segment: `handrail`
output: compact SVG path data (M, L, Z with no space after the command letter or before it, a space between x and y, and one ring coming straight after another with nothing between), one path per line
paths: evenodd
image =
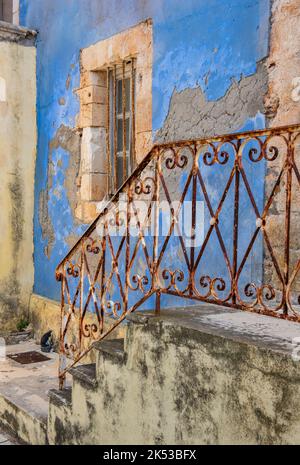
M56 267L56 274L59 275L59 269L72 254L74 250L78 247L83 237L85 237L94 230L98 221L106 212L106 210L110 204L118 200L120 194L126 186L128 186L133 179L141 172L151 159L156 150L159 150L168 147L182 146L199 144L207 142L214 143L225 139L232 140L239 140L248 136L252 136L255 137L263 135L278 134L283 131L292 131L300 126L294 123L293 125L286 125L275 128L260 130L239 132L231 134L224 134L207 138L194 139L190 140L179 140L174 142L158 143L154 144L152 148L144 158L137 166L112 197L87 229Z
M300 193L300 124L283 127L160 144L156 144L124 183L57 267L56 276L61 283L60 384L62 388L67 371L90 351L94 341L101 340L113 331L125 318L155 295L156 301L151 303L159 313L161 296L179 297L251 311L300 322L300 287L299 283L300 257L290 256L296 253L293 234L293 214L300 213L300 206L295 199ZM189 214L182 223L181 218L187 206ZM270 177L269 168L273 170Z

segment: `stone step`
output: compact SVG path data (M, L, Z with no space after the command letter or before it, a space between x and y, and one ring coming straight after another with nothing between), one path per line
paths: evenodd
M32 330L25 330L27 331L23 331L11 333L1 333L0 331L0 338L4 339L6 347L7 346L11 346L29 341L32 337Z
M84 387L93 389L97 387L96 370L96 364L92 364L80 365L71 369L70 369L69 373L73 378L73 383L77 382L83 386Z
M54 444L164 444L168 443L211 444L299 444L300 364L293 359L293 340L300 335L300 324L265 316L214 306L202 305L189 308L185 307L162 310L160 316L155 316L154 312L135 313L129 316L124 350L124 341L105 340L95 346L98 385L95 390L87 389L76 383L73 389L72 415L63 407L50 406L49 427L49 443ZM292 388L288 413L281 401ZM278 418L285 418L289 415L283 429L278 428ZM128 414L130 410L130 427L128 428ZM123 366L117 364L125 359Z
M47 438L47 415L43 416L38 416L28 410L26 410L16 403L15 401L13 402L7 397L0 393L0 425L12 433L13 436L18 438L24 442L33 445L44 445L48 443Z
M48 394L50 402L51 402L57 406L60 407L60 406L71 407L72 403L72 389L73 388L69 387L62 390L54 389L50 390Z
M99 352L101 356L102 356L106 359L108 359L115 363L119 364L123 364L126 359L126 354L124 350L124 339L114 339L99 341L94 344L94 349Z

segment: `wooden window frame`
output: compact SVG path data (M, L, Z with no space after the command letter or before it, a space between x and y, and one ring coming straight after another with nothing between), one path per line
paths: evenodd
M123 183L130 174L136 165L135 144L135 81L136 77L135 58L133 57L107 68L107 144L108 174L108 194L111 195L118 190ZM129 85L128 106L127 106L126 83L129 79ZM122 134L119 133L119 125L122 121ZM127 134L126 123L124 126L124 121L129 121ZM121 103L119 99L120 85L121 87ZM120 147L119 135L122 138ZM120 169L119 159L123 168ZM123 94L126 96L123 100Z
M0 0L0 21L9 22L7 23L15 24L19 24L19 0Z

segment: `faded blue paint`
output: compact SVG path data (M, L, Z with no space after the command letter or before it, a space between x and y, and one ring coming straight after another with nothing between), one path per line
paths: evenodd
M153 83L153 131L160 129L167 114L171 95L175 88L179 90L200 85L208 100L216 100L226 93L232 80L255 73L257 62L266 56L268 47L269 0L184 0L84 0L20 0L20 14L21 24L39 31L37 43L37 96L38 152L36 169L34 235L35 284L34 292L55 299L59 299L59 287L53 278L55 267L69 248L65 239L71 234L81 234L85 225L79 225L74 221L66 193L63 187L66 168L69 162L69 154L60 149L53 152L54 173L48 208L55 235L55 240L50 258L45 257L44 250L47 240L43 239L38 214L40 193L47 186L47 179L49 144L62 124L73 127L79 107L72 90L79 85L79 67L78 62L80 49L123 30L149 17L153 18L154 46ZM264 126L264 119L258 114L256 119L244 121L247 129ZM59 98L65 98L65 106L58 105ZM65 84L69 74L71 79L69 90ZM257 189L261 191L261 181L256 177Z

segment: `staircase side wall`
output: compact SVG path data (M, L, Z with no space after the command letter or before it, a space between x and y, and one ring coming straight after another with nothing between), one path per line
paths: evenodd
M48 431L50 443L83 444L273 444L298 443L300 439L300 366L290 355L258 346L242 340L234 340L221 334L215 334L153 318L143 325L130 322L125 345L127 355L126 364L122 365L101 354L97 366L98 388L93 390L76 381L73 386L73 403L70 411L50 404Z

